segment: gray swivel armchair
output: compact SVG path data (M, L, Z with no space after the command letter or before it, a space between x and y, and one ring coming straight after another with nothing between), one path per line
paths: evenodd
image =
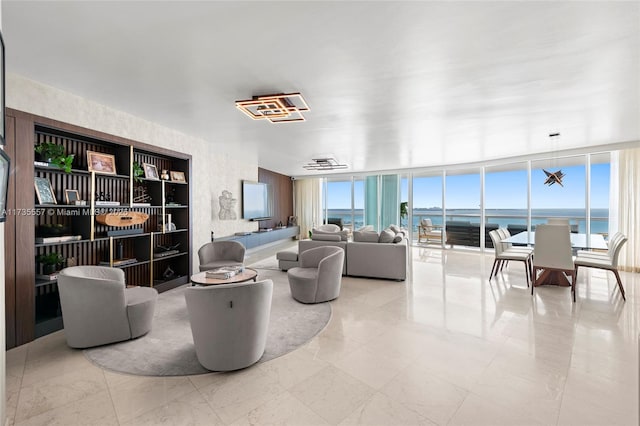
M273 290L273 283L270 279L254 283L250 282L202 287L197 286L185 288L185 296L197 358L202 366L213 371L230 371L247 367L258 361L264 353L270 316Z
M288 278L292 297L296 300L303 303L318 303L336 299L340 293L342 273L345 253L343 249L339 247L327 246L322 246L303 251L299 256L299 266L288 270Z
M200 267L199 265L200 272L227 266L242 266L244 261L245 251L244 245L236 241L216 241L205 244L201 247L198 252Z
M73 348L86 348L135 338L143 335L151 330L157 295L157 290L147 287L136 287L126 288L124 272L120 269L100 266L76 266L63 269L58 276L58 285L65 333L68 345Z

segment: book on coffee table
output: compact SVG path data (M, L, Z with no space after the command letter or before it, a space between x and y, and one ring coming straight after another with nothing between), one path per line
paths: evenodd
M231 267L223 267L212 270L206 271L206 278L223 279L227 279L231 278L241 271L237 268Z

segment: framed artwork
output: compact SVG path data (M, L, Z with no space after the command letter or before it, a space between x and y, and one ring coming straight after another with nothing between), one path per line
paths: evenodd
M159 177L158 172L156 166L148 163L143 163L143 167L146 179L157 180L159 180Z
M88 169L91 173L91 171L102 174L108 174L115 175L116 173L115 159L114 155L91 151L87 151L87 157Z
M66 204L73 204L80 199L78 190L69 189L65 189L65 200Z
M176 182L180 182L185 183L186 181L184 172L178 171L170 171L170 173L171 181Z
M36 177L34 185L39 205L40 204L57 204L56 198L50 182L47 178Z
M5 107L5 54L4 43L1 32L0 35L0 111L2 112L0 115L0 144L3 145L5 144L5 113L4 115ZM4 204L3 207L4 210Z
M4 222L6 219L6 204L7 200L8 186L10 166L10 159L3 149L0 149L0 222Z

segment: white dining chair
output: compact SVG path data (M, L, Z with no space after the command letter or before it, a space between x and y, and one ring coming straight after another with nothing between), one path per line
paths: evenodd
M627 237L620 233L616 233L611 239L609 243L609 247L607 253L590 252L583 250L579 251L574 263L575 267L575 275L577 278L577 271L580 266L607 270L613 272L616 278L617 284L623 299L626 301L625 293L618 270L618 259L621 248L627 242Z
M552 225L563 225L570 226L570 223L569 218L550 218L547 220L547 224Z
M507 262L511 260L524 262L525 268L526 281L528 287L531 277L531 253L512 249L505 249L506 243L502 243L502 239L498 230L493 230L488 233L494 245L495 256L489 280L501 270Z
M559 281L563 280L567 276L571 278L570 284L574 303L576 299L575 292L575 280L576 274L571 245L569 227L565 225L557 225L543 224L536 227L535 240L533 259L533 275L532 296L535 285L541 285L545 283L553 283L553 280Z

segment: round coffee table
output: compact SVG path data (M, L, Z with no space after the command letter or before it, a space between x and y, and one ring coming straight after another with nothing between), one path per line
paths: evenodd
M204 286L225 284L240 283L252 280L255 282L258 274L256 270L249 268L245 268L243 272L239 273L228 279L224 279L208 278L205 271L195 274L191 276L191 281L193 285L200 285Z

